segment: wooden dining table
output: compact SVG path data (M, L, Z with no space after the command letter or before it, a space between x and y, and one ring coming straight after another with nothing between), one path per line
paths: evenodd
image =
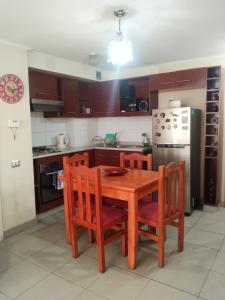
M158 190L158 182L159 176L158 172L152 171L132 169L126 169L129 171L127 173L120 176L107 176L103 169L110 168L107 166L98 166L94 168L101 168L101 188L102 196L107 198L111 198L121 200L127 202L128 212L128 267L133 270L136 266L137 258L138 236L138 201L144 197ZM64 189L65 221L68 220L67 216L68 209L67 202L66 189ZM66 224L67 238L68 242L70 242L70 233L69 224ZM61 179L65 180L66 179L63 175Z

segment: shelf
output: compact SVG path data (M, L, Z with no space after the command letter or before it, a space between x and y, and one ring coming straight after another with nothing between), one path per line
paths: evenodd
M206 123L206 125L216 126L220 125L217 123Z
M205 159L217 159L217 157L215 157L205 156Z
M218 114L218 112L206 112L206 114Z
M219 92L219 88L215 88L217 89L207 89L207 92Z
M214 101L210 100L207 100L206 103L219 103L219 100L212 100Z
M204 136L218 136L218 134L207 134Z
M206 148L218 148L218 145L205 145Z
M217 77L211 77L206 79L209 81L210 80L219 80L221 78Z

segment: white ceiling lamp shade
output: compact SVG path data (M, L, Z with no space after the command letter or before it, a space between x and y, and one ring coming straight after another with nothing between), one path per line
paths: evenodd
M125 39L121 31L121 18L125 15L125 11L121 9L117 9L119 10L114 11L114 16L118 17L119 23L119 29L117 33L116 34L116 39L113 41L111 41L108 47L108 62L113 64L114 65L123 65L133 60L132 47L131 42Z

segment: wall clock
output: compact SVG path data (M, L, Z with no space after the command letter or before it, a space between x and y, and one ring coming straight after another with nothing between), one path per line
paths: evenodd
M17 76L13 74L4 74L0 79L0 98L7 103L12 104L16 103L16 102L20 101L23 96L24 92L24 86L22 80Z

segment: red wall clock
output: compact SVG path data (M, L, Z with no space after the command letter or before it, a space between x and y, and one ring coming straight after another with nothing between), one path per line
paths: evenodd
M23 96L24 92L24 86L22 80L17 76L13 74L6 74L0 78L0 98L7 103L12 104L16 103L16 102L20 101Z

